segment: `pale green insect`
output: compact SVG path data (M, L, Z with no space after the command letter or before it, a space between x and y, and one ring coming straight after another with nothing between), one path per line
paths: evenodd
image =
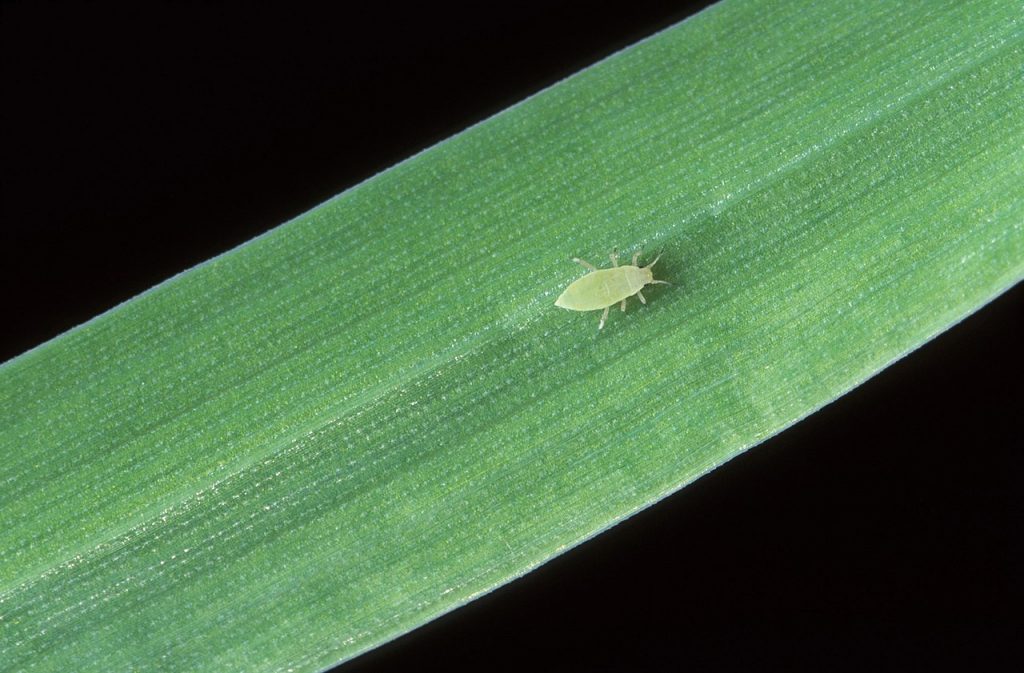
M658 261L660 255L646 267L637 267L640 252L634 253L631 265L618 267L618 256L617 251L610 254L613 267L608 269L598 269L593 265L579 258L573 260L591 271L586 275L570 284L555 302L555 306L576 311L587 311L604 309L599 325L599 330L603 328L612 305L619 303L623 312L626 310L626 298L636 295L644 305L646 301L641 289L648 284L671 284L665 281L654 279L651 269Z

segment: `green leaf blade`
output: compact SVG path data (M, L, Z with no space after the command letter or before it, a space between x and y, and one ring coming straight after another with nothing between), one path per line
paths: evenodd
M518 575L666 495L830 401L999 294L1024 276L1024 32L1016 3L921 3L847 10L844 3L794 3L781 8L731 0L670 29L397 166L258 239L199 267L2 366L0 450L9 468L0 495L0 659L15 670L155 668L166 670L317 670L396 636ZM596 333L596 317L558 311L552 301L579 272L567 259L641 247L666 250L658 275L673 282Z

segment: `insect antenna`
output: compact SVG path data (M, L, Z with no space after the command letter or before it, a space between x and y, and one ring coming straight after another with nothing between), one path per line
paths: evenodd
M658 261L662 255L664 251L662 250L661 252L660 250L654 261L653 261L645 267L643 267L649 269L653 267Z

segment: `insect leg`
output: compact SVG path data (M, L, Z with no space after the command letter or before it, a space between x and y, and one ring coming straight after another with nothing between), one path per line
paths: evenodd
M641 251L638 251L633 255L631 265L633 266L637 266L638 264L638 260L641 254Z
M599 330L603 329L605 323L608 317L609 313L610 307L606 307L603 312L599 325Z
M661 284L672 285L672 283L666 281L660 280L652 280L647 284Z
M646 304L647 303L645 298L641 291L639 291L636 293L638 297L642 304Z
M597 271L598 269L593 265L586 261L579 258L573 258L573 261L579 264L592 271Z
M618 254L616 247L610 255L610 258L612 263L612 267L618 267Z
M621 311L624 312L626 311L626 301L627 300L623 299L620 304Z

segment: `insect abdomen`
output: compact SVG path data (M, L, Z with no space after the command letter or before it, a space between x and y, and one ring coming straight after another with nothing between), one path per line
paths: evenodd
M636 267L619 267L592 272L569 285L556 302L557 306L571 310L582 311L602 309L617 303L635 294L643 286L635 287L628 271Z

